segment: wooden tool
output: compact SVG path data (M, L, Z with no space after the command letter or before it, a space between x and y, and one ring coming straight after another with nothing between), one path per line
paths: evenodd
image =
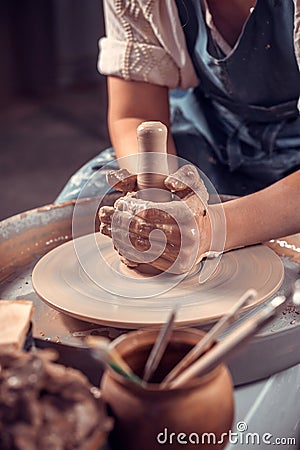
M171 201L172 195L165 187L163 182L165 178L169 173L167 154L167 128L163 123L156 121L150 121L148 122L143 122L138 126L137 131L138 149L139 153L138 162L138 167L137 184L140 191L139 196L145 200L160 202Z
M155 342L154 346L153 346L145 366L143 381L148 382L150 381L159 364L168 344L173 328L178 307L177 303L173 308L166 322L160 331Z
M183 385L195 376L200 377L205 373L213 369L218 365L226 361L248 340L264 326L269 320L273 318L277 311L284 303L286 299L284 295L279 295L261 310L242 321L240 325L226 336L223 340L214 345L211 349L185 370L169 384L169 388L176 388Z
M175 379L176 377L208 349L216 341L220 334L222 332L232 323L234 322L241 312L242 308L252 299L256 297L257 293L254 289L248 289L232 307L211 329L199 342L174 368L168 375L163 382L163 385L168 383Z

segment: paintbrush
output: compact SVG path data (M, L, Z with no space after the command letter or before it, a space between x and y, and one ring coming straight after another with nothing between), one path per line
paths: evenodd
M204 374L213 369L218 365L228 359L244 342L248 340L262 328L275 314L277 310L285 301L286 297L282 295L278 295L264 308L257 313L246 319L220 342L215 345L193 364L184 371L167 386L169 388L176 388L183 385L195 376L200 377Z
M216 340L223 331L235 320L236 320L242 309L247 303L257 295L257 292L253 289L248 289L233 306L228 313L221 317L221 318L211 329L174 368L172 370L165 378L162 383L161 387L175 379L179 374L209 348Z
M133 373L131 369L128 365L120 355L116 349L110 345L110 340L104 337L98 336L87 336L85 340L88 346L92 351L93 356L97 359L101 361L117 373L121 375L125 378L130 380L135 383L142 385L142 380L138 376Z

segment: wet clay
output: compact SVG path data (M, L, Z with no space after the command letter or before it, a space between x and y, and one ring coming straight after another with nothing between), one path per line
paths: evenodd
M164 180L169 173L167 158L167 128L163 123L155 121L142 122L137 129L138 150L139 154L137 183L139 190L155 188L160 190L153 192L143 192L143 198L154 201L167 201L171 199L171 193L165 189Z
M276 252L280 256L287 257L293 261L300 263L300 234L295 234L297 235L293 235L274 240L272 240L266 244Z

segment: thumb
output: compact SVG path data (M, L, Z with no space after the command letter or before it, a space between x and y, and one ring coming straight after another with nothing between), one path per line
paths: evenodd
M165 179L164 184L170 191L175 193L182 198L188 194L192 192L196 194L201 199L204 204L207 204L209 197L207 190L203 181L200 176L196 167L190 164L188 164L179 168L174 174L170 175Z
M117 170L113 170L108 172L106 176L108 184L116 189L116 190L121 191L124 193L132 192L136 190L137 186L137 177L135 174L131 174L127 169L121 169Z

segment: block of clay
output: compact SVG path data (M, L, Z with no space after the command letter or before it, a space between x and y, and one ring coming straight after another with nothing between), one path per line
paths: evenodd
M0 347L10 347L20 349L23 347L30 324L33 311L33 302L24 300L0 300Z

